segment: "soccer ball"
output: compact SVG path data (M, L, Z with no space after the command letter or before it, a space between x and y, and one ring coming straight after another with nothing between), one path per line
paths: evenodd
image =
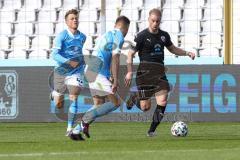
M179 137L183 137L187 136L188 132L188 128L187 124L181 121L178 121L174 123L171 128L171 134L174 136Z

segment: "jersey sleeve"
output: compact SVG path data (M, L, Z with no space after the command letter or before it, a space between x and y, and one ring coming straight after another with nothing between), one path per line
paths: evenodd
M87 38L85 34L81 33L83 34L83 45L86 41L86 37Z
M112 50L113 48L112 53L113 55L118 54L122 53L121 52L121 49L123 45L124 41L124 38L120 36L115 35L114 37L113 35L113 43Z
M174 43L172 43L170 35L169 35L167 32L165 36L166 36L165 46L168 47L172 45Z
M140 51L143 45L143 39L141 35L140 34L136 34L138 35L135 35L134 41L135 43L132 47L132 48L136 53L137 51L138 53L139 49Z
M62 45L63 43L64 37L62 33L60 33L55 39L54 47L53 48L52 52L52 56L54 60L60 63L64 63L68 61L68 59L62 56L61 57L60 50L62 49Z

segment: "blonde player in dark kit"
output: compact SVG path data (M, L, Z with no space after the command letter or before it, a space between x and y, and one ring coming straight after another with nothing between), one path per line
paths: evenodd
M130 97L127 102L127 108L131 109L134 104L143 111L148 111L151 106L151 97L155 96L156 101L157 105L152 118L152 122L150 127L146 135L150 137L157 135L155 131L157 127L160 123L163 118L168 99L168 95L170 88L167 78L165 74L164 63L164 46L172 53L179 56L189 56L193 61L195 57L195 53L185 51L185 50L176 47L171 41L170 35L166 32L160 29L161 11L157 9L150 10L148 19L149 27L138 33L134 40L137 44L129 51L127 60L128 66L127 65L128 71L125 77L125 85L130 87L133 73L132 67L134 55L138 52L140 63L138 67L136 79L137 91L132 93Z

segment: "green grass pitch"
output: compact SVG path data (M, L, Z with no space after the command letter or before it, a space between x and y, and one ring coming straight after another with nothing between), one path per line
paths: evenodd
M95 123L90 127L91 138L81 142L72 141L67 137L64 136L66 127L66 123L0 123L0 160L76 160L84 160L82 159L91 160L162 160L239 160L240 148L240 123L188 123L189 135L184 138L178 138L170 136L170 131L171 123L162 123L157 130L158 134L156 137L150 138L146 136L146 132L150 123L136 123L130 122L128 123Z

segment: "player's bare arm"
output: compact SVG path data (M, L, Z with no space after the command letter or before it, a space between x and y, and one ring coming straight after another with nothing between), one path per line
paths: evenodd
M112 63L111 68L112 66L112 75L113 79L112 90L114 94L117 90L118 84L118 80L119 66L119 59L120 55L118 54L113 54L112 59Z
M172 45L166 48L172 53L179 56L189 56L193 61L195 58L195 53L191 52L188 52L182 49L175 46L176 45Z
M125 84L128 88L131 84L132 76L133 73L132 72L133 68L132 70L133 62L134 55L136 54L136 51L132 50L131 49L128 53L127 60L127 73L125 77Z

